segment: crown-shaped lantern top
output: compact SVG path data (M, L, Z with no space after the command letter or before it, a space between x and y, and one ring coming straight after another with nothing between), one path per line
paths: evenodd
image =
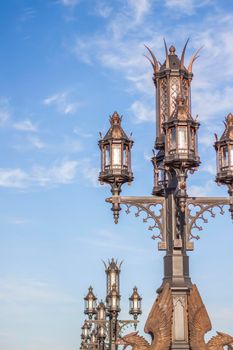
M151 63L154 71L154 75L153 78L156 89L156 133L155 148L159 150L164 150L164 136L163 123L168 121L176 106L176 98L179 93L185 98L185 106L188 112L191 113L191 100L190 85L193 75L192 70L193 62L197 59L200 49L193 55L187 69L184 64L185 53L188 42L188 39L182 51L180 59L176 53L176 47L171 46L168 52L166 41L164 40L166 58L164 62L159 68L159 64L153 52L146 46L152 58L147 57Z

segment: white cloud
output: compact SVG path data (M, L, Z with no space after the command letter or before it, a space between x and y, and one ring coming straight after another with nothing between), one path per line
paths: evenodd
M98 0L96 9L95 13L100 16L104 18L108 18L112 12L112 10L113 10L111 6L108 5L110 4L105 1L99 1Z
M21 131L30 132L36 132L37 130L37 126L32 123L29 119L25 119L25 120L17 122L13 124L13 128L14 128Z
M130 110L133 114L133 121L137 123L146 122L151 122L155 121L155 114L154 109L150 109L149 107L140 101L136 101L131 105Z
M29 141L33 148L35 148L39 150L44 149L46 147L45 143L41 141L39 137L35 136L31 136L30 138L29 136Z
M19 188L23 188L29 179L28 174L22 170L18 168L16 169L6 169L0 168L0 187L6 187Z
M189 188L188 192L189 196L200 197L206 196L210 195L210 194L213 190L214 186L216 186L216 185L213 180L210 180L208 181L202 185L191 185Z
M196 8L205 6L212 3L212 0L165 0L165 5L168 9L176 12L180 12L186 15L191 15L195 12Z
M93 166L90 159L86 159L78 160L66 160L59 162L55 162L50 166L47 167L45 166L36 165L26 172L21 169L0 169L0 187L12 188L25 189L35 187L53 187L53 186L70 184L78 180L81 176L92 186L96 187L99 185L98 180L98 175L99 169Z
M72 7L78 4L79 2L79 0L60 0L60 3L65 6L70 7Z
M48 97L43 100L43 104L47 106L55 106L55 107L59 113L67 115L75 113L80 105L80 102L71 100L71 97L69 93L65 91L63 92L61 92Z
M33 181L37 183L41 186L44 186L60 184L67 184L71 183L75 179L78 163L77 161L72 160L68 160L57 164L55 164L49 168L41 166L35 166L32 170L32 177Z
M82 161L81 167L81 171L83 175L84 179L88 180L90 184L94 187L98 187L99 185L98 178L99 172L99 168L95 167L91 164L91 160L87 159L86 159Z

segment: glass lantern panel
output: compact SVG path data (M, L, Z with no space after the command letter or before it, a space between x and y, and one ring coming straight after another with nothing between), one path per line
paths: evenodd
M222 148L222 167L225 168L223 167L228 167L228 146L227 148L226 146Z
M116 275L115 271L111 271L110 276L110 289L112 289L112 287L115 283L116 285Z
M135 299L134 297L133 304L133 309L136 310L138 309L138 299Z
M124 145L123 152L123 165L127 167L128 165L128 146Z
M112 298L112 308L116 308L117 306L117 299L116 295L113 295Z
M88 301L88 310L93 310L93 301L94 300L90 299Z
M104 156L105 163L104 161L105 166L109 166L110 164L110 147L108 144L106 147L105 145L105 150L104 154L105 152L105 158Z
M193 150L194 152L195 148L195 143L196 135L194 134L196 134L194 129L192 127L190 131L191 137L191 150Z
M233 145L231 145L229 146L230 156L230 167L233 167Z
M176 129L177 128L173 127L170 132L170 148L171 150L175 150L176 148Z
M184 150L182 149L187 149L187 128L185 127L179 127L178 132L178 148Z
M105 312L104 308L101 307L99 311L99 320L104 320L105 318Z
M113 144L112 147L112 166L115 167L120 167L121 165L121 145L117 144Z

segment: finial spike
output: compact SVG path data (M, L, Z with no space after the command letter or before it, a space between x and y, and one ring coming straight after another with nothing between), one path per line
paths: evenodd
M153 60L153 64L152 61L146 56L144 57L148 58L152 65L154 69L155 73L159 70L158 62L154 54L150 48L148 46L144 45L151 55L151 56Z
M189 41L189 37L186 42L182 51L181 60L181 69L184 69L184 58L187 45Z
M202 45L193 55L191 58L188 68L188 72L191 73L192 73L192 67L195 60L199 57L198 54L203 47Z
M164 42L165 49L166 55L166 68L169 68L169 61L168 52L167 45L165 39L166 38L163 38Z

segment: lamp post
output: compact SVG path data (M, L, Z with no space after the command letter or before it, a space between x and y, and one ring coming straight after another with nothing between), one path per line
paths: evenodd
M135 329L136 329L138 321L138 316L142 313L141 308L141 296L138 294L136 286L130 299L130 307L129 314L133 316L133 320L121 320L118 318L121 310L120 307L120 275L122 262L118 264L117 260L112 259L106 264L104 261L106 277L106 292L105 303L102 299L97 305L97 299L93 292L93 288L89 287L87 295L84 297L85 305L84 314L88 315L88 320L85 320L82 329L80 350L117 350L119 341L125 326L134 325Z
M206 212L215 217L214 207L220 210L220 214L224 214L224 206L228 206L233 220L233 117L230 113L226 119L225 130L221 138L216 138L215 147L217 154L217 182L228 186L229 197L189 197L187 187L187 177L199 168L200 162L198 151L198 135L199 121L191 115L191 87L193 62L197 59L199 50L193 55L187 69L184 60L187 41L179 59L174 46L170 46L169 53L165 41L165 61L160 67L154 53L147 47L151 57L147 57L153 66L153 79L156 90L156 131L152 162L154 170L154 184L151 196L120 196L122 184L133 180L130 161L133 141L128 138L121 126L121 120L116 111L110 119L111 126L105 137L98 141L101 153L101 168L99 179L101 183L107 183L111 185L112 197L105 199L111 204L115 223L118 222L119 213L122 205L126 205L126 212L129 213L132 207L136 207L136 217L145 212L143 222L152 221L148 229L153 230L157 229L159 232L151 237L159 240L158 249L166 252L164 259L164 275L162 284L158 290L158 295L146 322L145 331L152 336L152 346L156 340L158 345L157 349L206 349L204 334L212 328L208 315L196 286L192 284L189 272L189 258L187 252L194 249L193 239L200 239L192 230L196 229L201 230L200 220L207 223ZM134 315L134 311L140 303L136 289L130 300L130 313ZM114 156L114 152L118 152L116 157L118 166L116 171ZM127 157L123 157L123 148L127 146ZM119 130L118 134L113 133L113 128L117 126ZM120 151L112 150L117 142ZM110 151L106 159L106 149ZM155 207L160 209L158 214Z

